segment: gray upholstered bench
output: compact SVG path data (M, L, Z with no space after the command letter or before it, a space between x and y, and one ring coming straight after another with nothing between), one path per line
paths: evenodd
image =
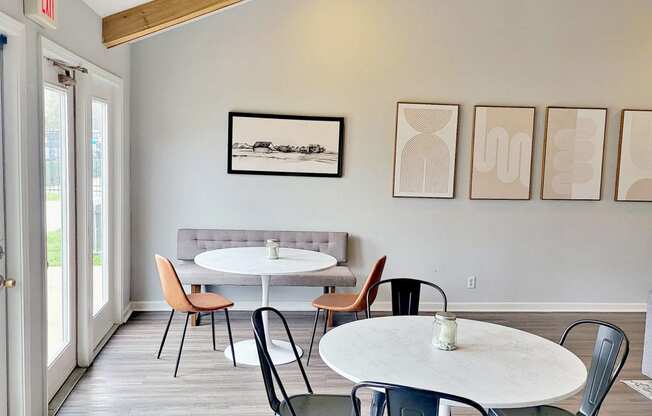
M231 247L264 246L267 239L279 239L281 247L296 248L323 252L331 255L337 259L339 265L327 270L301 274L274 277L271 281L271 286L296 286L323 287L325 292L334 291L336 287L356 287L356 279L346 264L348 233L342 232L275 231L253 230L186 229L179 229L178 236L177 259L181 261L175 268L183 284L191 285L191 292L199 293L204 285L261 286L260 276L237 275L218 272L202 268L194 263L194 257L205 251Z

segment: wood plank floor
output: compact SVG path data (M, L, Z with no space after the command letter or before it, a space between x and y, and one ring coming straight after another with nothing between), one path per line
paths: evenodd
M229 344L223 314L216 314L217 352L213 351L210 339L210 319L204 319L202 326L188 329L178 378L174 379L172 375L183 324L182 316L178 314L172 325L161 360L156 360L155 356L168 313L149 312L134 314L129 321L118 330L83 377L60 410L59 415L235 415L249 416L273 414L268 407L259 368L250 367L233 368L221 351ZM631 351L626 366L618 379L645 379L640 372L644 330L644 315L637 313L602 314L554 313L459 313L460 317L489 321L525 330L556 341L567 324L579 318L594 318L607 320L622 327L630 337ZM652 402L618 381L611 391L601 411L600 416L652 416ZM334 373L320 361L319 354L313 351L313 360L307 371L315 392L349 394L352 384ZM292 313L287 315L295 340L302 346L308 346L312 322L312 314ZM590 332L581 332L567 345L584 360L589 362L594 339ZM235 341L251 338L249 314L242 312L233 312L232 319ZM296 364L278 367L290 392L298 393L303 391ZM579 399L575 397L560 403L561 407L576 411ZM273 325L273 333L280 337L277 325ZM454 414L473 414L456 410Z

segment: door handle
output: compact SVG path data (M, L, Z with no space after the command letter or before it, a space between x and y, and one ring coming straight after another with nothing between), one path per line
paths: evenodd
M13 288L16 286L16 282L15 279L5 279L1 277L0 278L0 288L4 288L3 287L8 289Z

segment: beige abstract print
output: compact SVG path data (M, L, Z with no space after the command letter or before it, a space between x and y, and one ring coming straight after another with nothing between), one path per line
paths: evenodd
M454 185L455 157L457 137L458 105L453 105L399 103L397 109L394 185L394 196L413 197L452 198Z
M652 201L652 111L636 110L623 110L621 131L619 164L616 200L623 201Z
M530 199L530 186L534 117L535 107L496 107L478 106L475 110L475 122L472 167L471 199Z
M542 199L583 200L599 200L601 195L602 168L606 119L606 109L589 109L548 107L546 143L542 191Z

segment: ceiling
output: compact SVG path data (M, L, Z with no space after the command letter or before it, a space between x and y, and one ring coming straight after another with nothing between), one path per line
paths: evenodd
M82 0L86 3L99 15L103 17L134 7L141 4L146 3L151 0Z

